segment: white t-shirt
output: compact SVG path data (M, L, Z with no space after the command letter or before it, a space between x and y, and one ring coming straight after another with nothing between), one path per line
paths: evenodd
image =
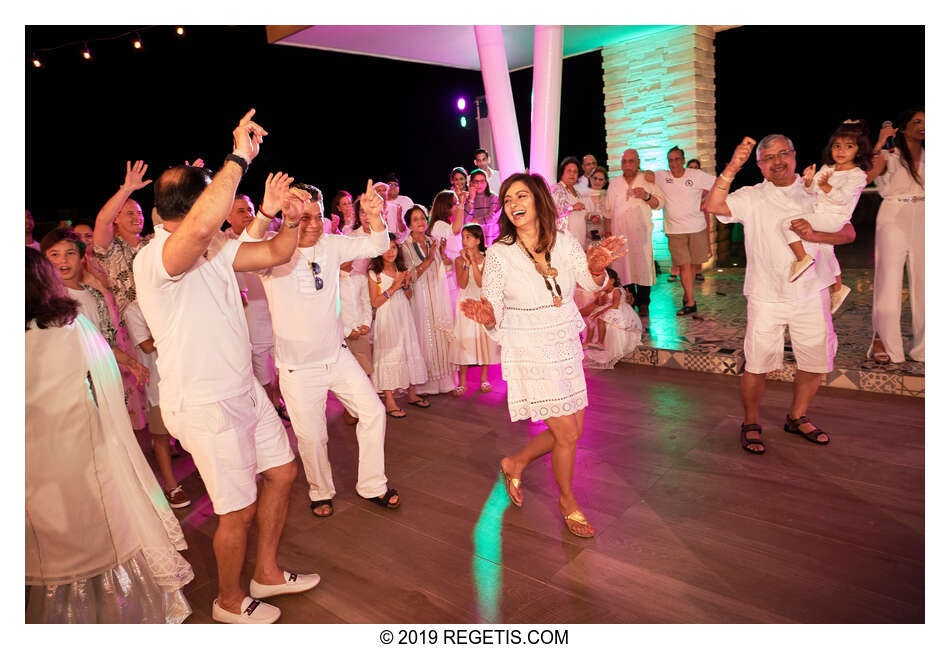
M401 194L395 199L388 202L398 205L402 207L402 213L403 215L415 204L407 195Z
M253 387L254 377L252 369L248 327L232 263L242 242L229 239L222 231L216 234L206 251L189 270L175 276L168 275L162 260L162 250L171 234L160 225L155 227L155 238L136 255L133 266L138 302L153 335L158 354L160 400L163 411L177 411L183 405L212 403L245 393Z
M778 187L766 180L756 185L742 188L730 194L726 200L731 216L716 215L722 223L743 223L747 261L743 294L767 302L796 301L810 297L834 282L831 265L824 262L823 254L830 254L834 247L803 241L806 252L816 258L816 264L793 282L788 280L789 270L796 257L785 240L783 222L790 217L796 217L811 211L814 197L805 192L802 183L797 181L786 187Z
M74 289L67 287L70 297L79 302L80 308L80 312L99 330L99 319L97 303L95 298L90 291L83 289Z
M873 181L877 187L882 198L891 198L921 196L925 195L924 186L915 181L901 160L901 154L898 149L894 149L888 154L885 171ZM917 169L921 182L925 184L925 151L922 150Z
M686 168L682 177L675 178L669 170L660 170L655 172L655 184L666 199L664 210L664 232L668 234L683 234L701 232L707 228L706 218L700 209L703 191L710 191L715 181L715 177L701 170Z
M354 259L377 257L389 248L389 234L385 230L362 237L348 237L341 235L323 234L315 246L297 249L288 263L259 272L267 297L273 324L275 348L275 361L278 367L291 370L307 368L337 362L345 335L340 315L341 307L339 284L341 264ZM319 265L323 287L317 290L312 263ZM241 237L241 241L252 241L246 230Z
M160 378L156 362L156 352L146 353L138 346L143 342L153 337L137 302L133 302L128 305L124 318L130 338L135 348L137 359L149 372L149 378L145 388L149 406L159 406L159 392L158 385Z
M498 195L502 183L502 179L498 170L492 169L489 167L486 173L488 175L487 182L489 188L492 194Z

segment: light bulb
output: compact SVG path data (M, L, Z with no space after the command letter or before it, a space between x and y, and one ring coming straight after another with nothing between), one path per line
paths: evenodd
M184 35L184 31L183 27L179 26L178 28L177 26L176 32L179 36L183 36Z

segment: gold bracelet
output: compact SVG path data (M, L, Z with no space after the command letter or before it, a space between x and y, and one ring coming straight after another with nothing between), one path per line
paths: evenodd
M716 184L715 186L716 188L722 190L727 191L729 190L729 186L723 186Z
M729 176L725 174L725 172L721 173L719 176L728 182L732 182L735 178L734 176Z

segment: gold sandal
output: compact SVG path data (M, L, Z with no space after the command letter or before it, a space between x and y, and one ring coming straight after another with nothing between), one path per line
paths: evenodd
M511 489L512 487L516 490L521 491L521 479L512 477L505 472L503 468L499 468L505 482L506 493L513 505L520 508L523 504L523 495L522 498L522 503L517 501L514 496Z
M592 527L586 519L582 512L578 509L567 515L563 516L567 527L570 532L576 536L583 538L590 538L594 536L594 531ZM580 533L570 526L569 521L573 521L582 525L589 529L589 533L585 534Z

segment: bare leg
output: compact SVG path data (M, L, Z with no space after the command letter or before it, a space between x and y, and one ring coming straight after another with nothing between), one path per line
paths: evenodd
M408 392L409 402L419 402L423 404L428 403L427 399L423 398L420 398L417 394L415 385L410 385Z
M754 374L747 371L741 377L741 395L744 412L744 424L759 424L759 419L758 409L765 389L765 374ZM748 440L762 439L757 431L749 431L746 435ZM754 444L749 444L749 448L764 450L764 445Z
M391 390L384 390L385 408L387 412L397 411L401 411L394 398Z
M805 258L807 254L804 249L802 242L799 240L788 244L793 253L795 254L796 260L800 261Z
M598 319L598 326L597 330L598 336L598 342L602 345L604 344L606 329L606 322L602 319Z
M823 374L819 374L797 370L795 379L793 397L792 403L789 415L792 419L796 419L806 414L809 405L817 392ZM803 423L799 428L803 432L808 433L817 428L810 423ZM826 441L829 436L822 434L818 436L819 441Z
M213 538L213 548L217 565L218 579L218 605L231 613L241 613L240 606L246 594L240 583L241 571L245 560L248 530L256 512L257 502L245 508L219 516L218 525Z
M481 382L483 383L488 382L488 366L486 365L482 365L481 368Z
M691 306L695 305L694 289L695 277L694 268L698 269L698 265L686 264L682 266L682 272L680 277L684 292L684 306Z
M286 518L289 501L289 492L297 473L296 463L292 461L282 465L268 469L263 472L259 492L257 512L258 540L254 581L263 584L284 584L283 573L277 564L277 549Z
M163 434L152 433L152 443L158 467L164 483L166 491L170 490L177 486L178 482L174 475L172 467L170 441L170 437L167 433Z
M841 290L842 284L841 276L840 274L835 277L835 283L832 285L831 290L832 293L835 293Z

